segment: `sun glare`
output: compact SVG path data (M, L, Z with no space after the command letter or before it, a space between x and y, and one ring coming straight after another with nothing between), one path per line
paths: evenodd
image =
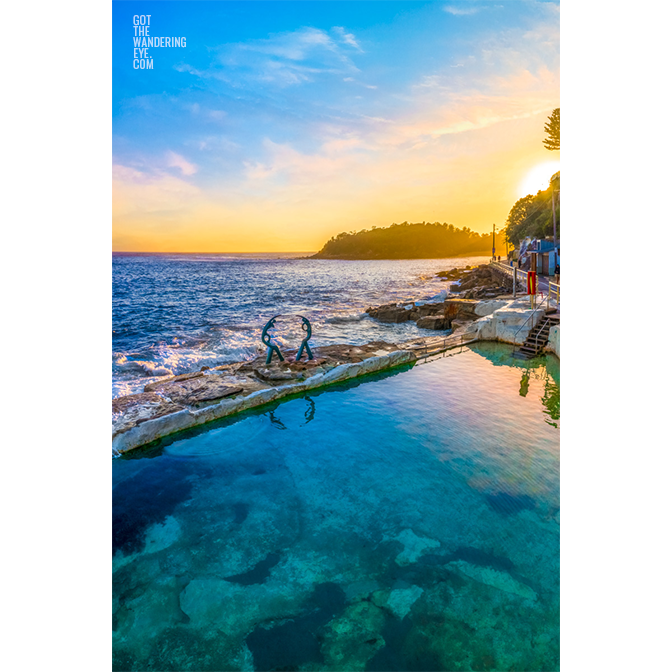
M550 161L536 166L525 176L524 180L520 183L518 191L518 197L521 198L529 194L534 195L540 190L548 188L550 179L552 175L560 170L560 161Z

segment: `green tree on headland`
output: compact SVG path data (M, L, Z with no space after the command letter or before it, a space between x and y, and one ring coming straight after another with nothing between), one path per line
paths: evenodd
M548 118L548 121L544 128L547 136L543 141L544 146L549 150L560 150L560 108L556 108Z
M559 189L559 172L552 177L547 189L539 192L535 195L528 195L516 201L508 216L505 227L506 239L515 246L527 236L541 238L553 235L552 200L552 188ZM556 213L557 231L558 237L560 232L560 219L559 214L560 210L556 198ZM552 178L557 178L554 184Z

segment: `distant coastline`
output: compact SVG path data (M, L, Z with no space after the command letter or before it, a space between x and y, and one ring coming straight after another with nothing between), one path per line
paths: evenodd
M280 258L284 259L291 258L310 258L317 253L314 251L284 251L262 252L230 252L226 251L214 252L192 252L170 251L115 251L111 251L113 256L202 256L221 257L244 258Z
M467 227L458 228L451 224L435 222L410 223L404 222L384 228L373 227L369 230L342 232L325 243L321 250L310 258L317 259L365 260L394 260L454 258L473 256L488 256L492 254L494 245L496 255L506 255L505 241L503 235L495 236L489 233L478 234Z
M419 259L448 259L471 258L481 256L489 256L490 252L483 252L476 254L469 252L447 255L428 254L427 256L408 256L390 257L368 256L341 255L337 256L326 255L319 252L310 256L300 258L306 259L329 260L367 261L399 261Z

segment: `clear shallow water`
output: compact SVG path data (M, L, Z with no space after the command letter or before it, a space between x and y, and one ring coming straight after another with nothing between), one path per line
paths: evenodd
M486 258L377 261L348 261L281 258L275 255L142 255L114 254L113 262L113 396L138 392L156 376L175 375L250 358L264 350L260 341L261 331L268 319L279 313L302 313L314 324L311 345L339 343L359 344L378 339L394 342L412 338L425 330L418 330L415 324L382 325L363 313L371 305L433 296L448 286L435 277L435 272L486 262ZM301 338L288 339L288 344L297 346Z
M114 460L114 670L559 670L559 362L552 358L523 362L509 358L510 347L490 342L449 357L292 400L181 436L135 459Z

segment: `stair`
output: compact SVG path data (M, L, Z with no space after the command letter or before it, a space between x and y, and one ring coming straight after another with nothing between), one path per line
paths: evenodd
M513 354L514 357L520 359L530 359L540 354L547 343L551 327L559 325L560 321L560 316L556 309L549 309L534 328L530 332L526 340Z

